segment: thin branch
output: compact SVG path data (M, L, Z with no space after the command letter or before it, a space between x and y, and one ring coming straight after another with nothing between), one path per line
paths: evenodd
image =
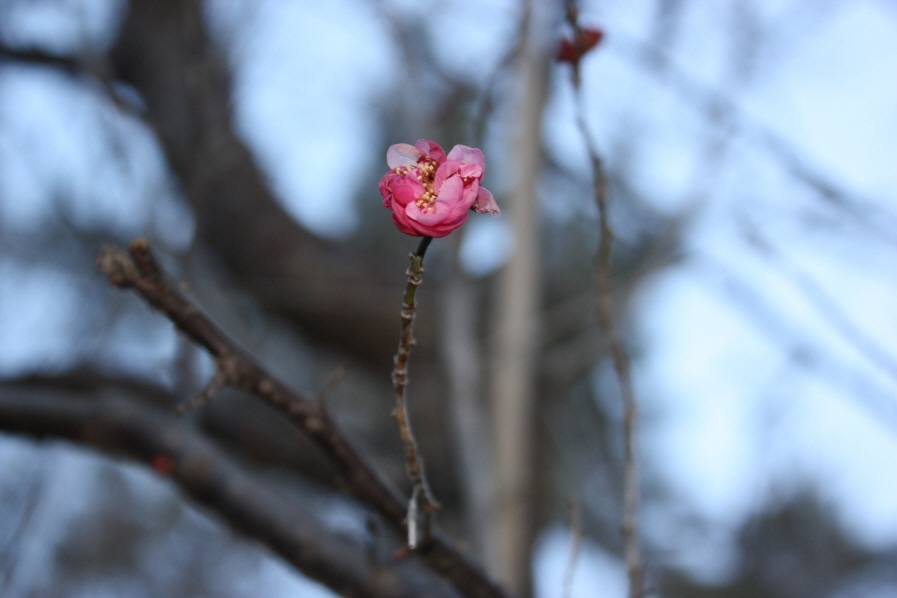
M0 595L6 595L10 592L19 557L23 551L23 540L34 519L44 491L44 485L46 478L46 463L42 463L33 472L26 491L24 503L17 524L0 554L2 558L0 562Z
M598 296L598 315L599 325L606 336L616 375L620 387L624 405L623 431L624 435L624 513L621 529L629 587L628 598L643 598L644 592L642 562L638 536L637 519L639 492L637 448L637 434L638 414L629 359L618 330L614 310L611 259L614 236L608 213L608 182L603 163L585 119L586 109L578 60L571 65L572 81L576 95L576 121L587 147L593 174L593 191L599 214L600 237L597 255L596 276ZM575 0L567 0L567 20L578 36L580 30Z
M770 301L724 264L708 254L694 254L688 256L689 261L699 268L711 282L726 294L728 299L740 307L749 320L759 331L781 347L794 364L843 389L847 398L851 398L870 415L872 419L887 427L891 433L897 433L897 407L892 392L882 387L862 372L849 366L832 354L823 350L805 330L801 330L783 316L775 303Z
M6 46L0 46L0 61L5 61L38 66L45 66L60 70L70 75L79 75L88 72L84 65L83 61L67 56L52 54L36 48L14 48Z
M423 540L425 542L429 533L430 515L439 509L439 504L435 499L426 479L424 463L412 432L405 393L407 382L407 363L412 347L415 343L412 333L413 322L416 306L415 302L416 290L422 281L423 267L423 260L432 237L424 236L417 249L410 255L411 265L406 272L407 280L401 314L401 330L398 350L394 360L392 380L396 396L396 405L392 414L397 422L406 457L406 471L413 485L413 490L407 515L408 547L412 550L416 549ZM423 511L420 531L418 525L418 501L422 501Z
M479 147L484 143L486 126L495 108L495 97L499 81L520 59L526 46L527 34L530 25L532 10L532 4L531 0L522 1L521 13L512 44L490 74L482 88L481 97L472 119L471 136L475 146Z
M326 408L326 401L329 396L343 380L347 372L346 368L342 366L338 366L328 377L321 389L316 396L315 399L321 408Z
M804 297L813 307L838 333L870 362L885 372L893 381L897 381L897 361L888 351L869 336L840 308L836 300L819 284L793 261L789 259L764 237L757 228L745 222L743 225L745 238L758 253L777 266L799 287Z
M193 398L176 406L176 414L183 415L205 404L212 399L212 397L229 384L228 377L223 369L219 369L205 388Z
M776 132L750 119L733 101L717 90L701 84L690 77L660 48L630 38L620 31L615 31L613 49L626 60L654 76L708 120L726 128L741 132L776 159L790 175L814 191L820 200L832 206L867 231L872 232L881 239L892 244L897 244L897 215L883 207L887 203L879 199L865 197L845 187L802 155L798 148L790 144Z
M319 402L294 392L256 363L193 304L185 298L159 269L150 253L147 241L138 238L129 245L129 254L114 246L104 247L97 259L98 266L114 286L133 289L151 306L165 315L185 334L209 351L219 368L229 371L229 385L244 389L276 407L317 445L339 472L349 493L373 507L398 529L406 533L406 501L377 474L345 437ZM462 594L469 596L500 598L508 595L476 566L459 553L435 528L417 551L433 569L448 578Z
M17 48L0 45L0 64L7 62L32 66L45 67L52 69L74 78L82 78L95 81L100 87L107 98L120 110L124 113L137 118L143 120L143 115L132 102L128 101L116 90L115 83L107 57L102 55L88 55L77 57L55 54L36 48Z
M38 437L53 436L88 445L103 452L136 460L166 475L196 502L210 509L235 529L262 543L306 575L347 596L410 598L433 593L446 598L456 595L435 579L422 575L410 566L393 562L373 562L365 556L370 548L363 539L334 532L314 511L267 488L227 456L196 429L156 408L108 395L97 398L80 394L5 385L0 392L0 429ZM156 466L161 459L168 465L162 471Z
M577 498L571 498L569 507L570 511L571 548L563 583L562 598L572 598L573 585L576 567L578 562L583 540L582 508L581 501Z

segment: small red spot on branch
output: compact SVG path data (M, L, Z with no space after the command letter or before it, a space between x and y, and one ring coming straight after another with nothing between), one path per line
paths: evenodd
M151 465L153 470L162 475L167 475L171 474L174 468L174 463L171 457L161 453L156 455L152 458Z
M568 62L576 67L584 55L603 41L604 33L600 29L592 28L581 28L577 27L574 33L573 39L563 39L560 41L557 59L561 62Z
M392 556L393 560L400 561L408 557L409 551L406 546L401 548L397 549L393 552Z

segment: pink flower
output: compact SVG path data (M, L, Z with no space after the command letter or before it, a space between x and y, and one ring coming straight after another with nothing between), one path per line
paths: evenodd
M500 211L491 193L480 185L485 166L483 153L478 149L458 144L446 155L443 149L433 141L419 140L414 146L407 144L394 144L387 150L387 163L391 169L378 183L384 206L392 210L394 223L405 234L416 236L444 237L464 223L471 209L483 214L499 215Z

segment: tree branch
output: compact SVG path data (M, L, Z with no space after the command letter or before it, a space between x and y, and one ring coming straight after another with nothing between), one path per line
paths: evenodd
M194 305L181 295L163 274L149 251L148 242L139 238L130 244L129 254L114 246L104 247L97 259L98 266L114 286L133 289L155 309L163 313L184 333L209 351L229 386L241 388L270 403L281 411L320 448L340 473L348 492L374 508L403 533L407 533L405 501L376 474L343 435L320 401L316 401L294 392L252 360ZM436 529L417 551L429 565L452 582L463 595L498 598L506 596L503 590L491 581L474 565L459 553Z
M126 114L142 119L142 116L132 103L128 101L115 89L111 69L107 57L93 54L75 57L51 53L38 48L17 48L0 45L0 64L4 61L27 65L50 68L74 78L82 78L96 81L110 101Z
M166 464L165 473L196 502L211 509L233 528L262 543L306 575L347 596L358 596L408 598L423 594L447 597L455 595L448 587L413 570L410 565L380 562L370 556L370 547L363 540L335 533L315 514L294 501L286 499L262 485L191 426L155 408L115 397L88 398L80 394L66 396L59 390L48 391L8 384L0 392L0 429L40 437L59 437L91 446L103 452L137 460L151 467L162 459Z
M72 75L79 75L90 71L86 69L83 61L67 56L57 55L35 48L16 48L4 46L0 46L0 60L26 64L52 67Z
M638 536L637 517L639 494L637 443L638 412L633 385L629 358L620 336L614 312L611 258L614 236L608 213L608 182L602 159L588 128L585 118L585 108L578 60L572 63L572 82L576 96L576 122L585 141L592 167L593 181L593 191L599 214L600 237L597 255L596 275L598 294L598 315L599 325L606 337L623 400L624 408L623 432L624 442L624 512L621 530L629 585L628 598L642 598L644 594L642 562ZM566 18L577 36L581 31L578 19L577 4L575 0L567 0Z
M802 154L800 150L774 131L751 119L738 108L737 104L720 92L689 77L661 48L636 41L620 31L614 31L614 48L621 57L640 69L654 76L709 121L739 131L780 162L785 171L812 190L821 201L832 206L867 232L871 232L888 243L897 244L897 236L894 232L897 221L897 214L883 207L887 203L882 200L863 196L844 186Z

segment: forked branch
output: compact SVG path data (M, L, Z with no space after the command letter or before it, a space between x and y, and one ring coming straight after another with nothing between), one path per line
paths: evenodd
M114 286L133 289L154 308L170 319L178 329L209 351L227 385L244 389L278 408L319 447L340 473L348 492L375 509L398 529L406 533L406 503L396 491L387 485L347 440L328 413L322 402L294 392L256 363L191 302L183 296L162 272L151 254L146 240L138 239L130 244L128 252L114 246L105 246L97 259L98 266ZM430 567L444 576L465 596L503 598L508 595L476 566L459 553L437 530L433 530L425 541L416 550Z

